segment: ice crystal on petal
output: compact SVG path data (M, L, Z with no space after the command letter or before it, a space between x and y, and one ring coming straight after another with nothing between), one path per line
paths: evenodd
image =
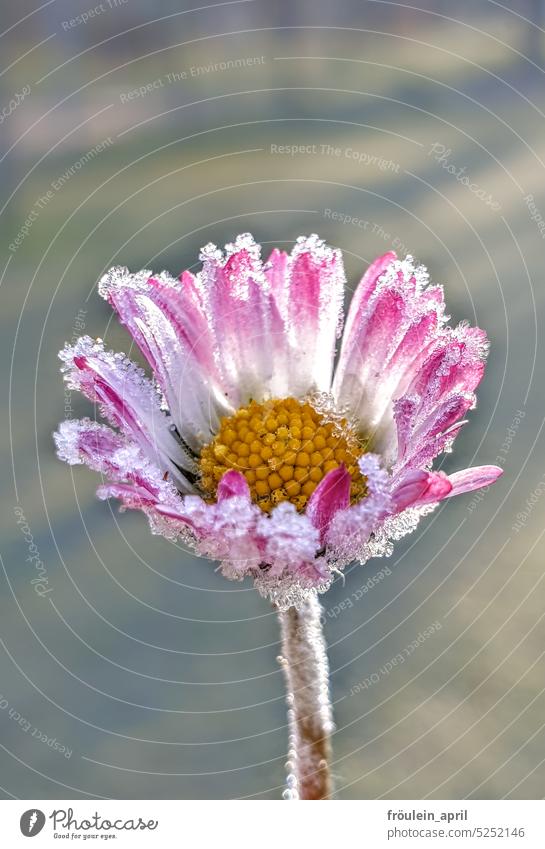
M54 435L58 458L72 465L86 463L92 468L99 471L103 471L104 457L113 455L113 453L123 446L124 441L121 436L110 428L86 418L82 420L67 420L61 423L58 430Z
M216 262L220 263L223 258L223 253L213 242L209 242L202 248L199 254L199 260L204 263L209 261Z
M62 422L54 436L59 457L72 465L85 464L90 468L107 476L117 483L135 485L141 493L145 491L152 501L173 505L181 503L180 495L170 481L165 479L162 472L149 458L136 443L129 441L106 426L87 419L81 420L69 420Z
M62 370L68 387L82 392L91 400L98 404L101 414L113 425L121 429L129 439L133 439L164 471L168 471L178 483L182 491L190 492L193 486L181 470L192 472L196 470L195 460L173 434L169 417L161 410L159 395L155 386L145 375L144 371L123 354L106 351L102 342L85 336L78 339L74 345L66 345L59 355L64 364Z
M239 252L244 251L248 253L257 264L260 260L261 252L261 245L255 241L253 236L249 233L245 233L237 236L234 243L227 244L225 249L227 258Z
M346 282L341 252L328 246L316 233L306 237L302 236L298 238L290 256L290 264L293 268L301 258L309 257L316 268L322 269L322 273L328 278L328 285L321 286L319 306L320 323L326 324L336 317L335 332L336 339L341 337L343 325L343 313L342 309L344 293L344 287Z
M360 469L367 479L368 495L357 504L335 514L326 537L326 542L332 558L337 568L342 568L353 560L362 558L372 532L388 514L391 508L390 495L390 480L388 474L380 466L379 458L371 454L367 454L359 460Z
M289 571L296 575L300 575L305 572L313 572L315 568L315 554L319 546L319 533L305 516L298 513L292 503L286 502L280 504L274 509L269 517L263 513L257 524L257 532L264 544L263 553L265 562L270 565L270 577L277 577L285 571Z
M394 542L415 531L421 518L430 513L436 508L437 504L436 503L416 508L409 508L398 514L389 517L377 525L367 543L363 546L357 559L363 564L373 557L390 556L393 552Z

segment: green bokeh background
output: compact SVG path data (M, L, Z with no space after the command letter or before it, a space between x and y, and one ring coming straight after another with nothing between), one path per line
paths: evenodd
M529 193L545 217L543 44L539 29L542 3L419 3L419 8L387 2L233 2L192 12L190 3L111 3L84 23L68 24L91 5L53 0L41 8L3 1L1 109L28 85L31 91L0 124L2 250L0 255L2 344L2 560L0 606L0 694L9 705L0 710L0 784L5 798L278 798L282 788L287 733L275 613L249 586L226 583L211 564L150 533L145 519L95 499L97 475L56 461L50 434L64 415L90 414L90 405L73 395L67 412L56 351L80 329L138 357L96 290L96 280L112 264L178 271L195 267L200 246L251 230L265 249L290 246L298 234L316 232L343 251L351 290L372 258L399 244L428 265L435 281L445 284L449 313L485 327L493 345L477 408L442 469L501 461L506 473L493 490L448 501L397 547L391 559L351 568L324 599L336 722L334 770L340 798L542 798L545 769L542 546L544 476L542 315L544 239L524 199ZM30 581L36 574L14 508L23 510L52 590L40 599ZM500 207L494 210L457 179L432 152L433 145L457 171L460 167ZM388 662L435 621L442 626L405 661L385 673ZM40 209L36 205L63 173L108 138L106 148L77 169ZM314 145L316 151L292 156L270 152L273 145ZM15 250L9 248L32 210L39 209L28 234ZM259 57L261 62L224 70L215 63ZM391 573L365 593L357 591L386 566ZM339 223L328 209L368 224ZM150 85L146 95L128 98L128 91ZM67 758L52 744L54 738L72 752ZM354 686L372 676L373 684L355 693ZM322 144L339 148L339 155L322 153ZM517 532L517 513L528 512Z

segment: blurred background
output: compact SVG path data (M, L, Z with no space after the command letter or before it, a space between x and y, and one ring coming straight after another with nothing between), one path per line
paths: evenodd
M448 471L478 463L499 463L506 472L496 487L447 502L396 547L393 557L350 569L323 600L336 722L334 771L340 798L542 798L545 775L543 533L545 458L543 434L543 264L545 244L545 2L441 2L234 0L194 8L191 2L51 0L41 4L2 2L0 79L2 442L3 453L0 624L0 792L7 798L278 798L282 791L287 734L276 615L250 586L226 583L211 564L150 533L145 518L96 500L97 475L56 460L50 435L61 419L93 413L88 403L63 389L56 356L64 341L85 332L137 357L96 290L96 281L111 264L171 270L196 267L199 247L251 230L267 253L274 244L288 249L299 234L315 232L343 251L351 291L371 259L389 249L414 254L445 287L449 312L486 328L493 344L477 410L442 467Z

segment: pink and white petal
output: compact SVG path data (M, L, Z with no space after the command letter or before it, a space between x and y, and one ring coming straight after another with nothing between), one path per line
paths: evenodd
M390 251L374 261L364 274L352 298L346 319L339 357L333 382L333 393L340 404L342 399L348 400L356 388L355 406L359 406L361 394L364 388L364 380L360 373L361 367L365 367L364 358L365 337L369 322L370 304L372 309L379 282L384 276L386 272L397 260L396 252Z
M467 420L463 420L453 425L445 431L419 443L416 447L416 453L410 455L410 460L400 464L396 464L393 469L393 477L396 478L400 475L403 475L409 468L429 468L436 457L443 453L450 453L456 438L463 427L467 424Z
M377 379L387 380L386 362L388 358L388 353L405 319L405 302L401 293L388 289L378 293L369 305L357 339L357 344L353 346L349 356L342 347L334 388L337 402L341 408L350 410L364 426L367 433L375 436L383 411L377 404Z
M390 480L388 474L381 466L379 456L372 454L365 454L359 461L360 470L366 479L367 496L356 504L335 514L330 524L326 537L327 557L340 568L355 559L359 559L374 529L391 513L392 507L390 492Z
M230 415L233 411L207 373L196 367L193 359L182 345L172 325L164 315L152 302L141 299L141 316L135 319L156 363L154 374L162 390L171 416L181 437L191 450L197 452L210 441L219 428L219 420L222 415Z
M495 482L503 473L503 469L493 465L484 465L482 466L469 468L449 475L449 480L452 487L446 497L450 497L458 495L478 489L489 486Z
M422 470L413 470L406 475L402 481L394 488L391 496L393 513L399 513L408 508L437 502L448 496L452 489L452 484L447 476L441 472L429 472Z
M396 427L394 421L394 409L392 400L399 397L410 383L411 376L426 357L428 351L432 348L442 321L441 315L443 305L441 300L441 311L432 306L429 312L425 312L412 321L400 336L399 344L385 364L374 398L374 417L370 425L373 430L373 442L384 457L387 465L391 465L397 455Z
M394 254L390 253L376 262L372 274L362 280L351 305L333 386L334 394L339 405L349 410L360 423L363 432L372 439L372 444L390 461L395 442L395 430L392 418L392 400L410 380L411 371L415 363L420 363L442 327L444 320L444 307L441 287L429 287L428 273L423 266L416 266L409 255L404 261L397 260Z
M454 328L445 328L427 359L415 374L413 380L407 389L407 394L420 396L428 408L446 394L454 392L474 392L484 373L489 344L485 332L477 327L471 327L463 323Z
M197 450L208 441L217 429L219 416L232 412L218 368L215 343L197 280L187 271L177 281L165 272L154 276L149 270L131 274L124 268L113 268L99 282L99 291L116 310L122 323L126 326L150 364L181 436L192 449Z
M285 397L293 393L291 388L290 367L292 352L292 344L289 337L287 321L287 302L289 290L286 284L289 264L289 255L285 252L274 248L263 266L263 271L270 291L271 337L272 354L274 358L274 370L269 393L273 397Z
M365 272L352 298L347 316L343 337L343 347L345 347L345 355L349 355L351 346L357 345L360 324L370 298L378 282L388 267L398 258L394 251L389 251L372 262Z
M260 248L249 234L243 234L231 245L227 245L225 255L211 243L201 250L202 270L198 276L217 349L217 362L229 399L235 407L248 402L250 397L260 399L271 394L271 387L274 382L276 362L274 355L275 348L273 338L275 318L273 314L273 302L260 257Z
M342 331L342 313L345 276L341 252L328 247L315 235L299 238L290 255L273 251L264 270L269 281L278 312L284 326L288 381L286 393L300 398L313 391L329 391L330 387L336 342Z
M286 285L286 281L288 276L289 260L289 254L275 247L271 252L264 266L264 272L270 286L271 292L280 312L286 315L289 296L289 290Z
M463 422L459 421L476 403L474 391L484 373L487 342L484 332L463 324L455 328L445 328L429 348L426 356L413 375L404 395L394 400L393 407L397 433L397 452L393 473L398 474L406 466L420 467L429 465L438 454L449 449Z
M175 480L181 491L190 492L193 488L184 471L190 474L196 471L196 461L175 436L171 419L161 410L159 397L152 383L146 377L141 369L121 354L106 351L102 343L82 336L73 346L67 345L59 355L64 364L63 370L68 387L80 391L92 401L98 403L102 415L137 443L148 457Z
M79 420L66 420L60 423L58 429L53 435L58 457L70 465L85 464L93 470L105 474L109 473L109 464L113 455L126 444L125 438L111 428L86 418Z
M307 505L305 513L320 535L320 542L323 543L334 515L340 510L346 509L350 502L350 495L351 477L345 466L342 463L339 467L327 473L312 494Z
M72 465L83 464L105 476L114 484L128 489L149 504L161 502L176 507L181 501L179 494L170 481L164 479L161 469L148 459L137 444L131 442L105 425L86 419L79 420L68 420L61 423L57 432L53 435L59 458ZM105 492L107 487L101 487L99 494Z
M450 441L464 423L462 417L475 403L475 397L473 393L454 392L439 401L430 409L423 405L418 397L405 397L394 402L394 416L398 432L398 445L395 469L396 473L409 466L416 467L426 466L443 450L445 445ZM454 427L455 433L451 432Z

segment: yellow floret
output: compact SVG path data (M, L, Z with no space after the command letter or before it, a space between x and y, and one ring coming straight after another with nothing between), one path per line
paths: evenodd
M219 431L213 440L202 449L199 465L201 474L199 483L207 498L214 500L219 479L231 468L242 472L250 489L251 497L265 513L269 513L276 504L289 500L299 512L304 510L309 498L326 474L344 464L351 477L350 499L352 503L366 496L365 478L360 473L357 461L363 452L363 444L357 439L345 420L331 422L307 402L303 403L294 398L268 400L260 404L254 401L239 409L232 417L222 417Z

